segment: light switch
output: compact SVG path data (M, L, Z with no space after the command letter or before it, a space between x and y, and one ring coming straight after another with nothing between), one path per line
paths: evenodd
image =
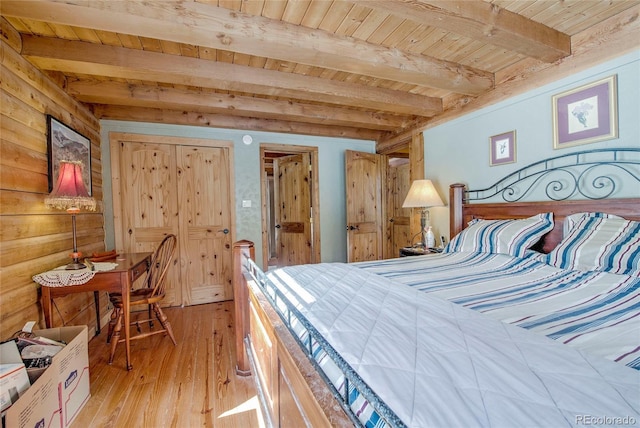
M245 208L253 206L251 204L251 200L242 200L242 207Z

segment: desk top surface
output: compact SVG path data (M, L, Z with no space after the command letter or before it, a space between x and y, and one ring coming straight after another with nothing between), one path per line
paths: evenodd
M107 260L103 260L103 262L115 263L119 264L114 269L106 272L120 272L129 270L144 261L148 259L150 262L152 253L146 252L140 253L126 253L118 254L115 258Z

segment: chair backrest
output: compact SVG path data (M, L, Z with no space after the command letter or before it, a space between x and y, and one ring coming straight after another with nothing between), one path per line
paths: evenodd
M159 296L164 294L167 272L172 263L173 258L177 245L177 237L172 234L168 234L161 242L153 254L151 265L149 268L147 279L147 286L154 289L151 296Z

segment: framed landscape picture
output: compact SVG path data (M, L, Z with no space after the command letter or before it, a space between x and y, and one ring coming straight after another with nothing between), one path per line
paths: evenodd
M50 115L47 115L48 139L48 172L49 192L52 191L59 174L60 161L65 160L82 162L82 168L83 180L89 195L92 195L91 168L91 144L89 139L76 131L65 125Z
M490 137L490 166L512 163L516 161L516 132L515 130Z
M554 149L558 149L577 145L597 142L617 137L617 86L616 75L558 94L552 97L553 119L553 139Z

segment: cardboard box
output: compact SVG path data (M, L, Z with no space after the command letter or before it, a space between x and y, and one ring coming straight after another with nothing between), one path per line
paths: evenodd
M30 384L24 364L22 362L16 363L6 363L4 359L0 366L0 412L3 412L18 400L19 396L30 387Z
M36 381L6 412L5 420L7 428L31 428L36 427L65 428L69 426L89 399L90 395L88 353L88 331L86 326L70 326L57 328L32 331L37 336L42 336L57 341L61 341L67 344L60 352L53 357L53 362Z
M17 346L15 341L0 343L0 411L4 416L4 411L17 401L20 395L29 388L31 384L28 377L28 374L22 360Z

